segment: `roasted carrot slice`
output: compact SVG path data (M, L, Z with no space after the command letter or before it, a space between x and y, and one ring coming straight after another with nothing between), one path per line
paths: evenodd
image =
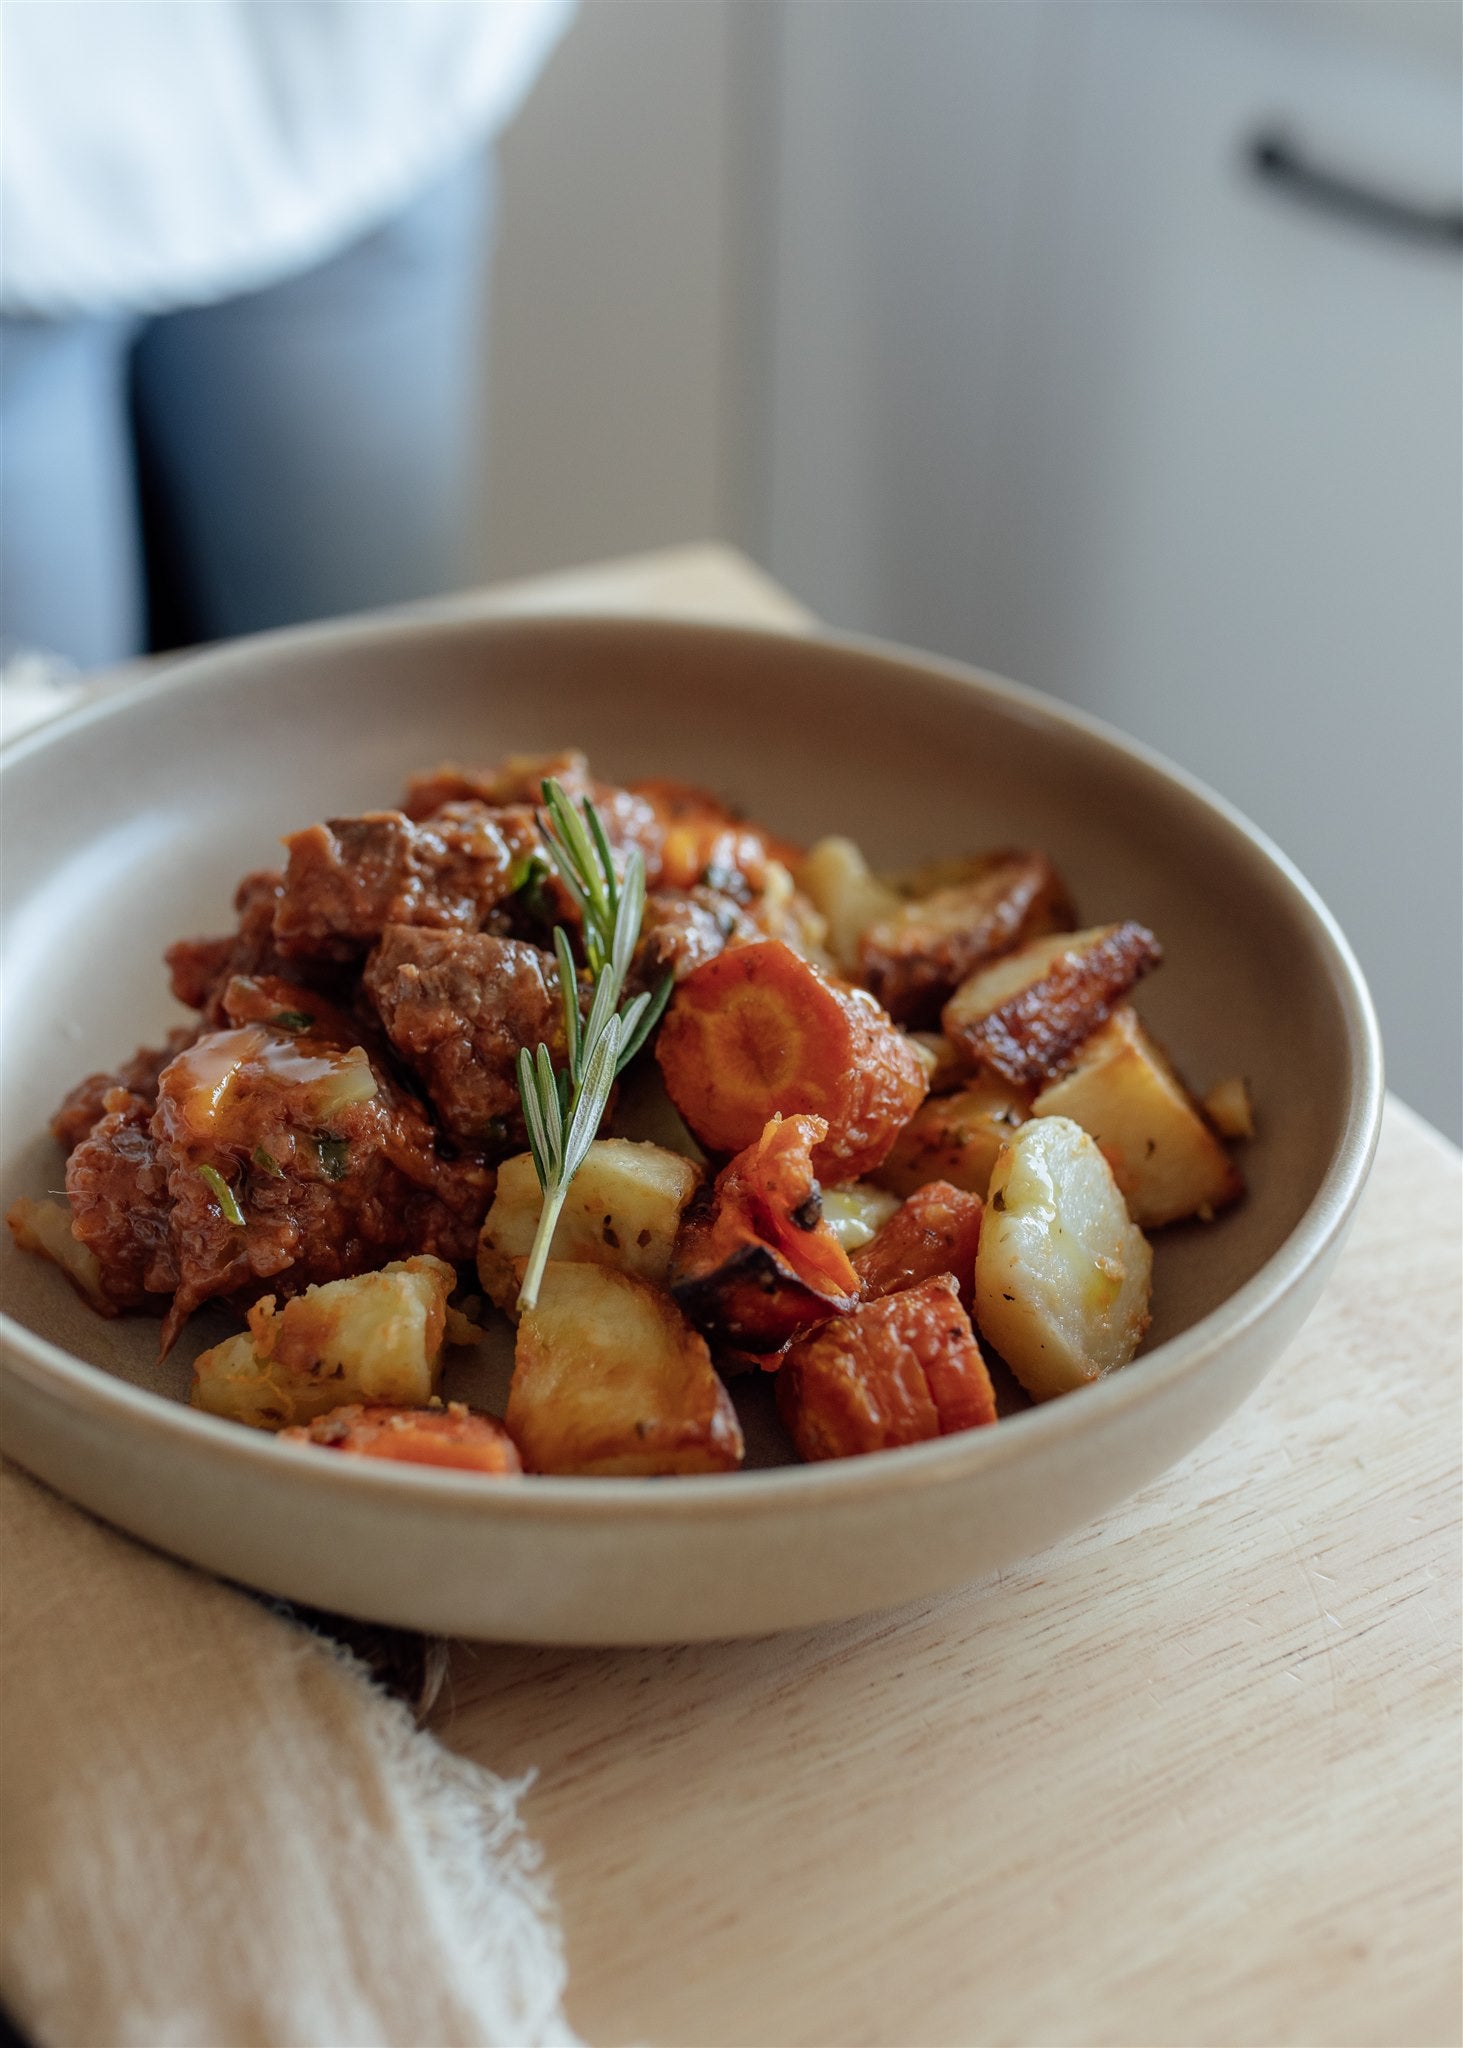
M866 1300L872 1300L906 1289L942 1273L954 1276L967 1311L974 1308L974 1265L984 1206L979 1197L944 1182L931 1182L914 1191L869 1243L851 1256Z
M811 1153L827 1129L820 1118L797 1116L771 1121L755 1144L730 1161L709 1192L687 1211L675 1246L670 1275L672 1293L689 1320L717 1345L755 1354L777 1353L790 1339L857 1301L860 1282L841 1245L822 1217L820 1188L812 1170Z
M994 1395L981 1353L951 1275L946 1273L835 1318L792 1346L776 1380L778 1408L802 1458L815 1460L865 1454L989 1424L996 1419Z
M927 1091L926 1066L871 995L825 976L782 942L769 940L732 949L699 966L678 985L655 1047L668 1093L699 1141L714 1153L737 1153L756 1142L770 1116L806 1114L825 1120L827 1135L814 1150L813 1169L831 1182L859 1178L880 1164Z
M523 1466L513 1442L499 1422L454 1402L445 1407L411 1408L355 1404L340 1406L306 1425L279 1431L277 1440L305 1443L355 1456L468 1470L495 1475L519 1474Z

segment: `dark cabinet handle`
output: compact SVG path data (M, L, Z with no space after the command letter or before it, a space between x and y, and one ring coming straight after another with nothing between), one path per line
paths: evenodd
M1253 174L1277 193L1375 231L1416 242L1463 250L1463 206L1433 206L1380 190L1348 174L1312 161L1283 130L1266 128L1254 134L1247 146L1246 157Z

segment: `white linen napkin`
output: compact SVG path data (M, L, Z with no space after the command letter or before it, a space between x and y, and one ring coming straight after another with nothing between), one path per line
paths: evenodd
M521 1788L447 1752L345 1652L211 1578L144 1548L88 1517L11 1467L0 1467L0 1640L6 1695L0 1741L0 1996L38 2048L532 2048L573 2048L561 2008L564 1966L548 1888L516 1814Z

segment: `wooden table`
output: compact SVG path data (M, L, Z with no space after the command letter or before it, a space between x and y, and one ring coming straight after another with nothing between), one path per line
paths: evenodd
M539 1772L525 1809L557 1885L570 1964L570 2017L595 2048L622 2044L1109 2044L1372 2043L1419 2048L1460 2040L1459 1502L1460 1160L1453 1148L1396 1101L1389 1103L1376 1168L1335 1283L1299 1340L1252 1401L1218 1435L1110 1520L998 1579L896 1614L794 1637L619 1653L460 1646L438 1732L503 1773ZM492 601L695 611L798 629L807 615L727 550L695 548L497 595Z

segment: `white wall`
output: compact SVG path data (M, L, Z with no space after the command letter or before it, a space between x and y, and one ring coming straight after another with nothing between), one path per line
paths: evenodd
M493 284L488 465L479 558L485 575L511 576L722 531L726 527L724 445L727 297L733 274L727 214L730 102L727 9L721 0L588 0L501 147L499 225Z
M1463 303L1457 250L1407 246L1271 197L1243 170L1242 145L1260 121L1282 115L1316 154L1403 192L1457 204L1463 147L1457 79L1432 13L1395 10L1420 36L1331 7L877 5L793 7L781 12L781 124L771 456L763 535L769 567L825 617L965 657L1069 697L1149 740L1204 776L1267 828L1323 892L1355 943L1379 1004L1393 1086L1455 1136L1463 1126L1460 760L1463 756Z
M1457 257L1404 249L1286 210L1241 174L1239 144L1260 117L1288 114L1317 149L1421 196L1458 196L1458 10L1448 5L987 4L980 0L590 0L504 147L485 572L506 575L711 533L737 539L829 620L958 654L1083 702L1183 759L1268 827L1329 898L1358 947L1380 1002L1393 1085L1447 1130L1463 1128L1458 892L1463 636L1459 365L1463 320Z

